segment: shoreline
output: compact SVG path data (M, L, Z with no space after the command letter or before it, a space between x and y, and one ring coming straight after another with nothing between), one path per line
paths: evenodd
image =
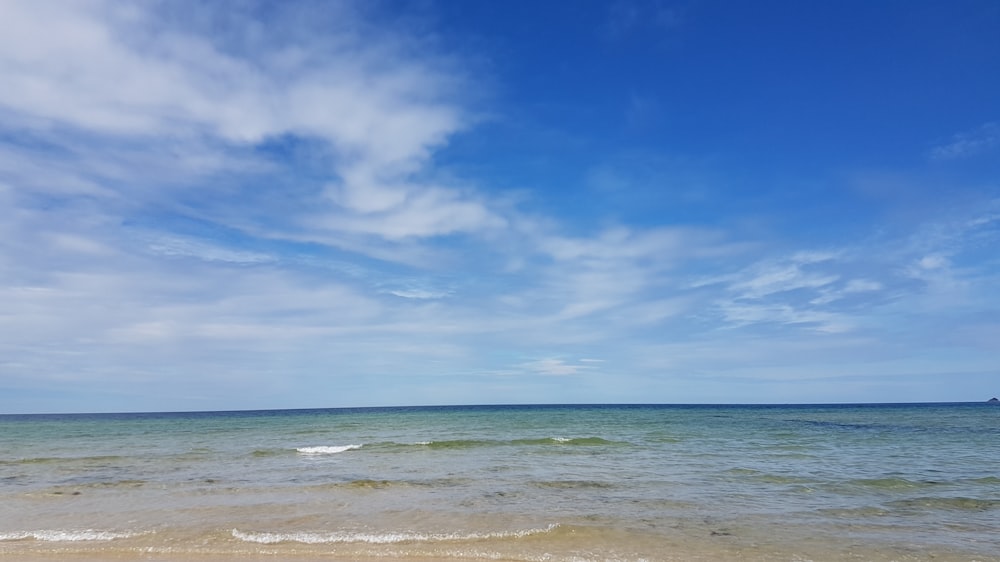
M237 562L364 562L380 560L412 560L422 562L470 562L493 561L520 562L643 561L654 562L739 560L746 562L760 562L780 560L838 562L934 561L939 562L1000 561L1000 555L962 545L918 544L904 540L890 529L868 529L873 535L866 539L838 534L836 529L815 529L790 523L793 533L776 521L768 526L749 527L738 522L661 521L655 528L633 529L578 525L560 526L559 532L525 536L515 539L475 539L436 543L403 540L392 544L305 544L286 539L270 545L239 541L220 532L211 537L158 533L126 539L81 543L47 542L28 539L0 542L0 558L29 562Z

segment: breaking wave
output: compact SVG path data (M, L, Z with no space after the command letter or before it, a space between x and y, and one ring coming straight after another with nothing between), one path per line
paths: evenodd
M500 539L514 539L551 532L559 527L557 523L543 528L539 528L485 533L428 533L406 532L375 533L355 532L292 532L288 533L246 532L235 529L231 530L233 537L242 541L263 544L274 544L290 542L309 544L357 543L376 544L423 543Z
M301 454L310 455L321 455L342 453L347 451L360 449L364 446L359 444L353 445L331 446L318 446L297 448L296 451Z
M84 530L40 530L0 533L0 541L34 540L50 542L104 541L127 538L135 536L140 533L88 529Z

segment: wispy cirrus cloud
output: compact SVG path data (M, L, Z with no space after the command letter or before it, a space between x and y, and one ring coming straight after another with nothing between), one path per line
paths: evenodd
M9 386L93 377L123 380L123 388L176 375L179 389L194 381L204 368L217 380L272 381L278 364L292 373L333 361L356 373L372 366L379 349L392 356L394 334L436 334L419 302L447 295L434 288L411 287L406 265L432 266L436 250L422 241L440 236L503 226L504 220L479 191L439 183L424 173L432 152L474 119L455 87L463 81L461 66L416 35L375 26L360 4L338 3L323 6L295 3L267 8L268 25L261 24L263 4L211 5L122 4L97 0L77 3L5 3L0 28L1 121L0 163L0 296L7 305L0 319L0 351L18 360L5 363L2 382ZM432 335L410 349L435 349ZM403 303L388 311L380 301L391 298ZM381 294L386 282L402 297Z
M596 316L610 322L617 318L629 324L635 319L644 318L648 321L673 315L683 308L682 301L673 298L682 284L672 276L679 267L703 260L715 260L734 255L742 245L727 239L722 231L701 228L667 227L647 229L632 229L624 227L609 227L586 237L572 237L557 235L542 235L537 238L537 250L552 263L539 267L542 274L537 288L529 293L532 309L549 311L552 319L562 321ZM623 315L622 311L635 308L635 315ZM643 303L651 302L647 309Z
M522 369L535 374L549 376L568 376L580 374L585 371L597 369L601 360L589 359L583 359L572 361L561 358L554 358L550 357L524 363L518 366Z
M754 266L745 278L738 280L729 287L740 299L755 299L778 293L784 293L801 289L818 289L829 285L839 279L838 275L824 272L811 266L831 261L837 256L833 253L823 252L799 252L784 260Z
M110 189L135 196L139 184L148 183L150 169L178 166L206 175L245 164L228 157L265 141L291 135L322 141L330 181L303 193L295 215L275 215L268 218L271 235L301 235L302 229L316 231L315 242L336 243L337 237L321 233L372 236L385 241L436 236L502 226L505 220L493 211L479 194L415 178L433 151L473 119L455 99L460 74L450 71L448 60L426 49L416 55L417 40L373 29L352 4L330 5L321 22L303 27L301 6L274 11L269 29L260 28L250 14L205 6L185 15L163 13L169 6L126 6L96 1L61 5L12 3L5 11L0 51L0 71L5 79L0 105L24 136L55 142L53 149L82 154L95 150L72 142L99 144L103 152L117 151L123 158L81 160L123 163L118 171L95 170L91 179L74 177L77 192L93 194ZM238 192L217 191L231 205L240 205ZM48 135L51 129L64 129L69 135ZM264 167L270 164L265 154L256 157ZM294 23L296 33L285 32Z
M837 312L821 309L817 306L837 299L824 299L845 289L836 287L841 278L838 267L832 263L839 258L837 252L802 251L781 259L769 259L752 265L737 273L699 282L699 286L722 284L730 296L716 301L716 306L727 324L738 327L763 323L810 326L821 331L836 332L848 329L848 322Z
M236 250L223 247L200 240L173 236L163 236L150 241L146 247L152 253L168 257L189 257L209 261L214 261L238 264L258 264L276 261L274 256L254 251Z
M767 257L740 270L696 281L694 287L716 287L723 290L725 297L713 301L725 323L737 327L764 324L798 326L825 332L847 332L872 324L881 325L897 314L906 314L898 303L909 302L914 310L944 306L970 306L985 287L983 275L990 277L997 261L989 249L1000 240L995 204L987 204L976 209L968 209L914 226L905 236L876 238L837 248L818 251L802 250L781 258ZM979 301L977 306L991 306L992 298Z
M600 31L602 36L609 40L621 40L638 31L652 30L659 32L677 27L683 20L680 9L662 2L646 0L618 0L609 4L606 18Z
M984 153L990 152L1000 147L1000 125L996 122L988 122L970 131L955 134L949 141L932 148L930 152L931 160L950 160L977 156Z

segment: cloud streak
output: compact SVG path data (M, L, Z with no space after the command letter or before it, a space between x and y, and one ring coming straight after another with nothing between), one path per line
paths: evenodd
M337 4L324 21L339 22L332 32L317 26L304 33L281 33L281 27L297 21L296 14L275 14L274 31L262 29L237 11L224 17L204 6L181 24L200 18L213 20L212 35L198 35L155 12L153 5L121 7L116 4L93 1L56 5L52 3L11 4L6 14L0 53L0 70L6 78L0 105L17 119L23 133L41 138L52 128L145 147L145 152L125 154L127 168L113 173L125 185L118 188L132 196L152 161L167 159L204 174L240 165L239 161L226 162L228 153L288 135L321 140L332 182L315 188L308 203L311 214L302 213L297 222L271 217L272 235L304 229L373 236L391 241L414 237L429 237L503 226L504 220L488 208L481 197L467 191L420 181L415 175L425 166L432 151L469 124L470 117L454 100L460 77L445 72L446 60L405 54L414 45L398 37L379 37L349 4ZM94 193L110 188L76 180L78 194ZM191 140L200 144L198 152L172 153L172 146L188 146ZM372 33L374 38L352 31L352 27ZM79 153L87 149L72 144L68 149Z
M933 160L950 160L977 156L997 149L1000 145L1000 124L993 122L987 122L976 129L966 132L955 134L950 141L935 147L930 151L930 155Z

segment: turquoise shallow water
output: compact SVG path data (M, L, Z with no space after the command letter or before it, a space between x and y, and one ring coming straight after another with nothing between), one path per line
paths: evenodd
M1000 560L1000 407L984 404L921 404L917 405L752 406L496 406L96 415L0 416L0 554L28 556L79 554L165 557L172 560L208 555L361 558L390 556L396 558L540 560L794 559L837 560L876 559Z

